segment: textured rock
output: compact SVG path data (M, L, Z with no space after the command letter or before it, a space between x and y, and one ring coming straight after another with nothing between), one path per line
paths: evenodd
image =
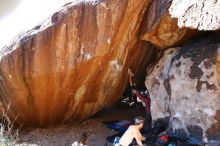
M142 40L148 41L157 46L161 48L165 48L179 44L190 38L199 32L186 28L179 28L177 24L177 20L172 18L169 13L168 11L169 5L170 7L169 0L153 0L148 9L145 16L141 31L141 36Z
M172 17L178 19L178 26L181 27L188 27L200 30L216 30L220 28L220 15L219 11L220 7L220 0L173 0L172 3L171 8L170 6L169 11Z
M82 4L68 4L61 10L53 15L42 24L14 40L11 46L3 48L1 52L0 67L1 80L0 89L4 107L10 104L9 116L13 118L17 118L17 122L26 125L46 126L66 121L67 119L81 120L98 112L104 107L114 103L118 98L127 82L127 70L129 66L134 73L138 69L145 68L153 50L143 41L138 41L137 34L146 9L148 5L148 0L109 0L107 1L102 1L95 5L80 3Z
M161 118L167 116L171 116L171 124L176 128L182 128L189 125L195 125L199 126L203 129L204 135L208 137L210 141L211 140L215 139L220 139L220 126L218 126L220 122L219 114L220 106L219 67L219 59L220 40L214 40L219 38L219 36L215 36L208 39L199 38L197 41L188 44L179 48L173 48L166 50L163 56L150 72L150 68L146 80L146 85L148 88L151 95L152 101L152 116L154 119ZM181 125L175 125L172 120L173 118L177 118L181 121Z

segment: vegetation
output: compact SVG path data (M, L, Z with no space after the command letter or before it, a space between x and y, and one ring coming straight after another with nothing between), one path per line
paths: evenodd
M16 144L18 137L18 130L15 130L13 126L14 126L14 122L12 122L8 116L8 110L10 106L9 105L6 111L7 112L3 111L2 117L0 123L0 146L14 146Z

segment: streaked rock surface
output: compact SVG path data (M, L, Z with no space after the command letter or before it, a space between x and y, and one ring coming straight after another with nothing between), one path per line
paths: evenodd
M168 9L170 5L169 0L153 0L150 5L148 10L147 11L142 25L141 34L141 39L150 42L156 46L160 47L161 48L166 48L179 44L183 43L186 40L188 40L199 32L195 31L197 30L192 30L188 28L179 28L177 24L177 20L171 17L168 11Z
M80 120L84 119L100 111L103 107L111 105L117 101L127 82L127 71L129 66L133 72L137 73L137 69L144 70L148 61L151 57L153 50L146 42L138 40L138 34L141 22L149 3L148 0L104 0L95 5L82 3L78 4L68 4L45 21L31 30L17 37L10 46L6 47L1 51L0 66L1 83L0 88L1 97L4 108L10 104L9 116L13 119L17 118L17 123L25 125L38 126L46 126L64 122L69 119Z

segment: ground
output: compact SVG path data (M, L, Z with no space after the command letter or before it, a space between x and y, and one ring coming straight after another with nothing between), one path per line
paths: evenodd
M84 121L77 123L70 123L63 125L52 127L46 129L38 128L24 128L20 130L19 135L19 146L71 146L73 142L79 140L80 137L83 132L88 132L89 136L89 146L111 146L111 144L106 142L106 137L110 136L116 133L115 131L112 131L105 126L102 122L103 121L114 120L130 120L134 118L138 114L134 108L127 107L120 104L118 104L118 105L104 109L103 111L88 119Z

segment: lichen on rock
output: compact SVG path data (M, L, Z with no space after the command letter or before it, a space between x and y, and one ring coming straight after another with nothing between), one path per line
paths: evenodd
M178 19L178 25L180 28L187 27L200 30L218 30L220 27L220 15L219 11L220 7L220 0L173 0L172 3L171 8L170 6L169 11L172 17Z
M220 134L216 131L220 130L215 125L220 122L216 117L217 113L220 108L220 89L218 79L219 74L217 70L218 70L218 63L216 60L219 55L220 43L217 39L218 35L207 39L201 38L197 38L192 42L184 45L178 48L172 48L165 51L164 55L155 66L152 72L147 75L146 82L146 86L148 87L150 94L152 98L152 106L151 110L154 119L161 118L166 116L170 116L172 120L172 118L177 118L182 122L181 126L196 125L202 128L204 136L209 138L209 140L213 139L213 138L208 131L214 126L215 127L212 133L213 135Z

